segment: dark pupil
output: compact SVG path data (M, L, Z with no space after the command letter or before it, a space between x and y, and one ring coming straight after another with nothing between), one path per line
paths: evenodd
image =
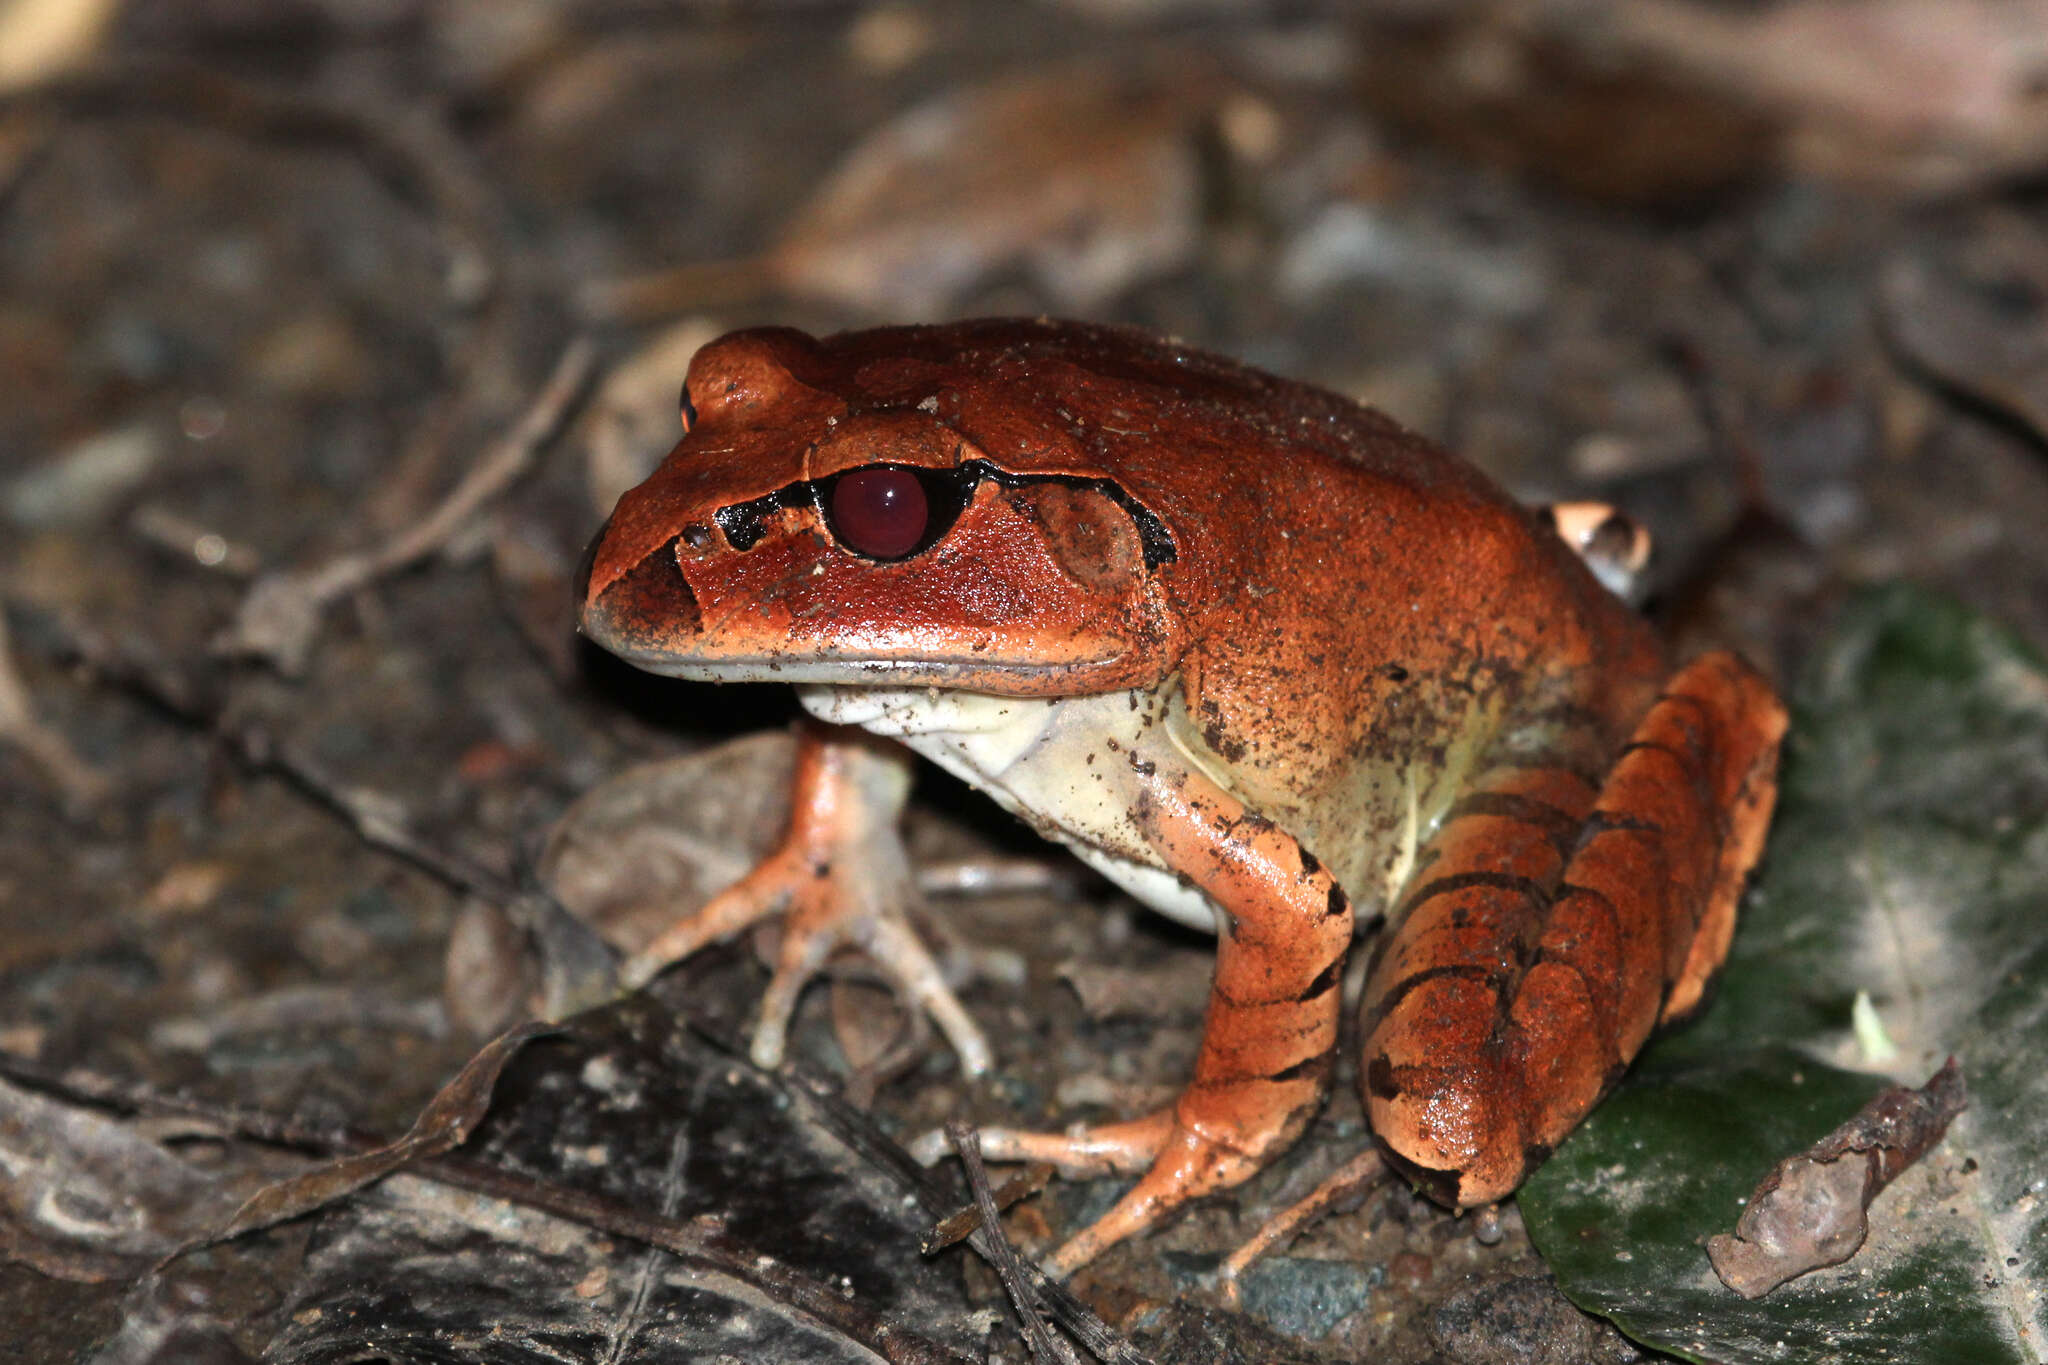
M930 505L921 483L911 471L898 468L852 469L836 480L830 496L830 518L835 533L842 542L857 553L877 559L894 559L907 555L923 542L930 522Z

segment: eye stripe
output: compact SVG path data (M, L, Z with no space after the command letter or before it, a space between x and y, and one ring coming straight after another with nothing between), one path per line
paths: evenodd
M884 563L915 557L940 541L972 498L975 489L984 478L1010 489L1048 482L1095 490L1129 515L1139 536L1145 568L1151 571L1178 559L1178 547L1162 520L1111 479L1059 474L1018 474L1000 470L979 459L946 469L884 462L852 467L814 480L793 482L755 499L722 507L713 516L733 550L749 551L765 533L765 520L781 511L810 505L830 527L832 498L838 480L860 471L903 470L919 480L931 510L926 534L913 549Z

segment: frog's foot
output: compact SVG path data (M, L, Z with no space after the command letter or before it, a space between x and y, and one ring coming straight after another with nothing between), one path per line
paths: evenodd
M1118 1242L1148 1228L1185 1203L1233 1187L1257 1173L1294 1139L1320 1100L1316 1080L1309 1079L1308 1104L1277 1107L1244 1103L1250 1096L1240 1087L1191 1087L1174 1106L1135 1119L1058 1133L995 1128L980 1133L983 1155L990 1160L1052 1163L1066 1176L1083 1178L1143 1172L1142 1177L1109 1212L1069 1240L1048 1259L1048 1269L1066 1276ZM921 1143L917 1155L937 1155Z
M910 1008L928 1013L952 1045L966 1074L980 1076L992 1064L988 1043L946 982L942 971L909 922L905 909L914 900L914 883L896 825L908 787L907 756L858 738L807 727L800 738L790 827L779 847L744 877L659 935L621 965L620 980L637 989L672 964L780 912L784 929L769 985L762 999L750 1049L751 1060L762 1067L777 1067L785 1054L789 1023L801 992L840 946L857 947L876 963Z
M1142 1177L1107 1214L1065 1243L1048 1262L1057 1273L1070 1273L1119 1241L1151 1227L1182 1204L1238 1185L1262 1169L1303 1132L1327 1096L1338 1033L1339 984L1354 917L1347 896L1316 858L1278 827L1249 814L1237 800L1200 775L1144 770L1143 828L1154 848L1221 908L1216 969L1195 1074L1171 1108L1139 1119L1069 1134L983 1133L983 1154L992 1159L1046 1161L1082 1174L1144 1169Z
M1607 503L1588 501L1553 503L1545 509L1556 532L1585 562L1605 588L1626 601L1637 601L1641 594L1644 572L1653 548L1648 530Z
M1118 1242L1147 1229L1184 1203L1234 1187L1253 1176L1296 1138L1308 1115L1295 1122L1286 1114L1268 1116L1253 1128L1229 1127L1205 1131L1206 1125L1193 1124L1178 1111L1168 1134L1142 1178L1105 1215L1063 1244L1048 1261L1055 1273L1067 1275ZM1176 1110L1189 1109L1187 1096Z

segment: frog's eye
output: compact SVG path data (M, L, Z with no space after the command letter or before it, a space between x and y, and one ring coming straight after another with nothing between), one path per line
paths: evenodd
M908 554L924 542L931 518L931 503L916 475L906 468L876 467L849 471L834 482L826 507L828 520L835 536L854 552L876 559L896 559Z
M679 409L683 436L687 436L696 424L697 413L686 382L680 392L679 399Z
M863 557L885 561L903 559L930 547L949 529L972 494L978 471L966 469L937 469L887 464L852 468L816 481L813 492L832 535L842 546Z

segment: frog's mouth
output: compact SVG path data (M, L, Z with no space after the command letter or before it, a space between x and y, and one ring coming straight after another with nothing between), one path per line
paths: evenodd
M595 643L645 671L686 680L944 688L1018 697L1075 695L1149 684L1164 672L1160 631L1146 629L1144 587L1134 575L1103 594L1072 583L1010 581L981 558L935 568L930 555L897 564L858 564L848 555L822 554L801 522L739 550L688 538L694 526L672 535L608 581L592 581L587 561L578 583L581 630Z
M684 680L721 683L774 682L862 687L939 687L1021 696L1061 695L1114 689L1138 660L1133 651L1104 638L1101 648L1058 659L1007 657L999 650L916 650L914 640L891 641L863 631L853 642L762 640L758 634L730 627L707 631L697 600L676 568L674 555L666 550L652 555L584 604L580 630L596 644L646 672Z
M597 644L644 671L680 680L719 683L777 682L863 691L873 689L933 688L948 691L965 690L1021 697L1115 690L1112 686L1079 685L1078 679L1096 671L1122 671L1130 655L1122 652L1058 663L1006 662L984 658L909 657L893 659L845 658L791 653L678 660L657 651L633 650L586 625L585 631Z

